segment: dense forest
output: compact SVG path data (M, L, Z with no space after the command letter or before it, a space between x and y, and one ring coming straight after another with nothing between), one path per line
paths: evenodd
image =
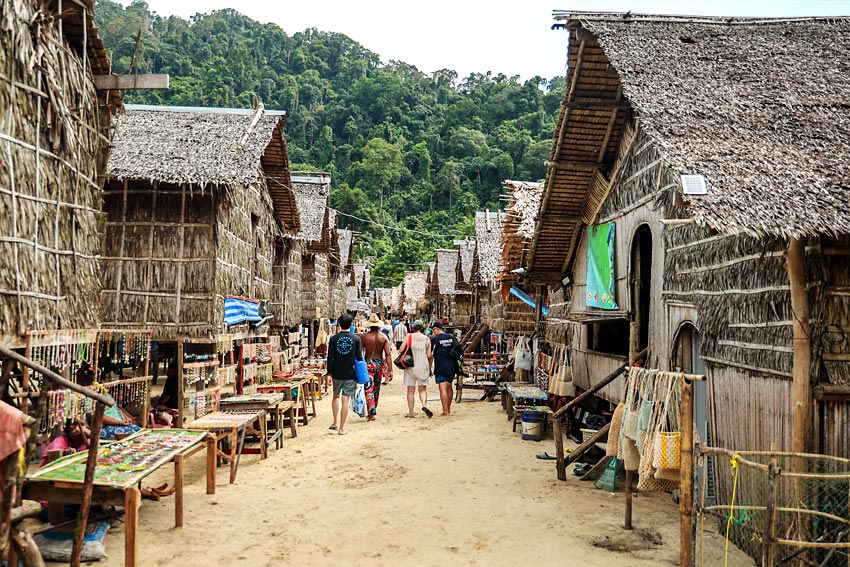
M381 62L380 57L345 35L310 28L289 37L277 24L258 22L229 9L193 16L190 20L153 14L145 2L137 1L126 7L109 0L97 0L96 17L100 33L112 55L114 73L167 73L172 77L169 91L126 92L126 103L230 107L251 107L257 98L268 108L287 110L287 139L293 170L327 171L333 174L332 206L350 216L340 216L340 225L360 232L355 252L358 259L370 262L376 286L396 285L406 270L421 269L422 261L432 259L434 248L452 246L452 239L473 234L474 211L497 208L503 179L534 180L543 179L564 84L564 77L521 79L492 73L473 73L463 79L449 68L427 75L403 61Z

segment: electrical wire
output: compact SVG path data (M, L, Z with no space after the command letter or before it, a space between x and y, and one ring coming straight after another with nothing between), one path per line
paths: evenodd
M471 235L443 234L433 233L400 227L396 227L383 224L379 222L366 219L345 213L335 209L336 213L339 215L357 220L363 222L379 226L386 229L404 232L412 234L417 234L433 238L464 238Z

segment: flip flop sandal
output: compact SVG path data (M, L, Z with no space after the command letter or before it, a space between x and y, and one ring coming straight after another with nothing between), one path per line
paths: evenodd
M338 435L343 436L348 434L348 432L344 432L340 431L339 433L338 431Z
M537 453L536 458L544 460L557 460L557 457L549 455L547 451L542 453L538 454Z
M422 410L426 415L429 419L433 417L433 412L429 409L423 405Z
M335 426L331 426L327 429L331 430L335 430L334 431L338 429L339 428Z

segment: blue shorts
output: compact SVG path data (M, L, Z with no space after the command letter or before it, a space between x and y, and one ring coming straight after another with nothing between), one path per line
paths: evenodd
M435 383L438 384L444 383L449 382L447 383L452 383L454 379L454 376L443 376L435 375Z

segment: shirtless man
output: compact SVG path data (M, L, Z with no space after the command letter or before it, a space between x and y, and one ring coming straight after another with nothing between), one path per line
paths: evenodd
M392 378L390 344L388 339L380 330L383 324L373 312L365 324L368 331L361 336L362 348L369 369L371 380L365 387L365 391L368 414L367 421L375 421L381 385L383 377L388 383ZM387 374L384 378L384 368L388 370Z

